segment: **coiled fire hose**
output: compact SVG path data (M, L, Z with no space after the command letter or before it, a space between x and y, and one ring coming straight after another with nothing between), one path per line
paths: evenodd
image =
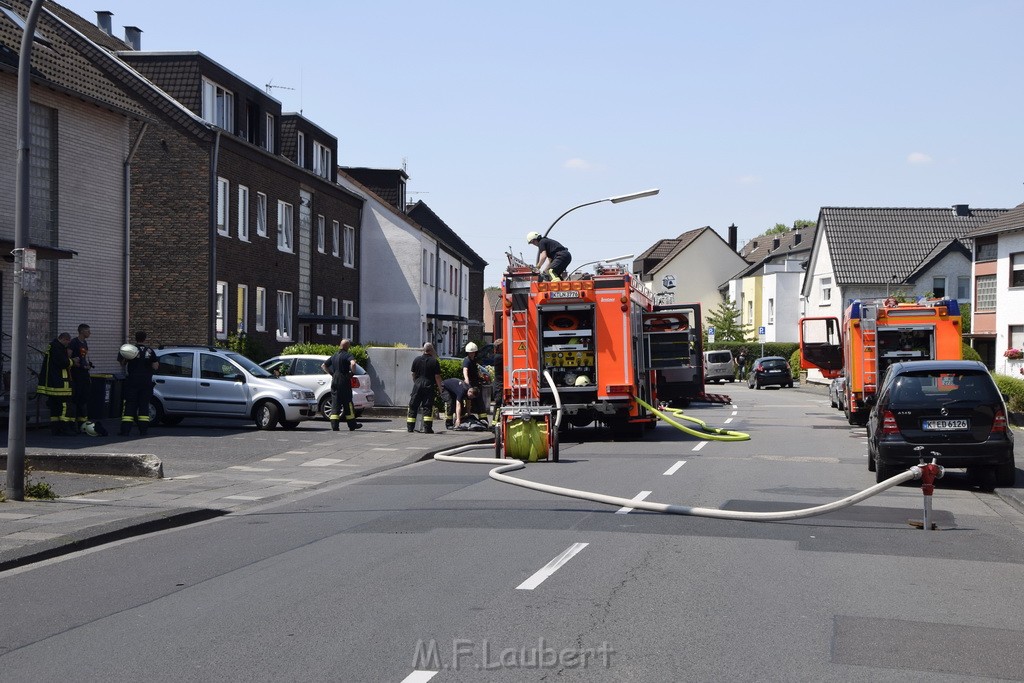
M704 439L729 442L749 440L750 436L746 433L727 429L709 427L705 422L696 418L684 415L680 409L669 409L676 418L682 419L699 425L702 431L692 429L673 420L660 410L652 406L638 397L634 396L635 400L661 419L677 429L691 435Z

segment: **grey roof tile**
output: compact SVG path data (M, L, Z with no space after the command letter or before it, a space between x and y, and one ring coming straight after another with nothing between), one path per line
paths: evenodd
M956 239L969 244L968 232L1006 213L1008 209L968 209L961 215L953 208L876 208L824 207L820 210L818 226L827 238L837 285L888 283L893 275L900 281L907 281L938 246Z
M1014 208L986 223L971 230L966 236L971 238L991 235L999 233L1020 230L1024 230L1024 203L1023 203Z

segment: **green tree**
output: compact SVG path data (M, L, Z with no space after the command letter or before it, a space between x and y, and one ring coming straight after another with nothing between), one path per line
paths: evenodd
M781 223L777 223L771 228L765 231L763 235L767 236L786 233L790 230L789 226Z
M704 327L704 341L707 342L707 327L715 327L716 333L716 342L736 342L753 341L754 337L752 327L740 324L740 313L732 300L728 299L719 304L717 308L706 316Z

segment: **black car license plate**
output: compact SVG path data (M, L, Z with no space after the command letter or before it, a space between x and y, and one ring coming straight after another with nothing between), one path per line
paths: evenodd
M969 421L966 419L936 419L932 420L922 420L922 429L926 431L948 431L965 430L969 429Z

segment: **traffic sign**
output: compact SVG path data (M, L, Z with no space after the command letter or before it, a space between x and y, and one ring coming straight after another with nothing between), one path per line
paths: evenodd
M712 326L707 327L708 339L708 343L715 343L716 329Z
M758 331L759 341L763 343L766 339L766 326L759 326Z

